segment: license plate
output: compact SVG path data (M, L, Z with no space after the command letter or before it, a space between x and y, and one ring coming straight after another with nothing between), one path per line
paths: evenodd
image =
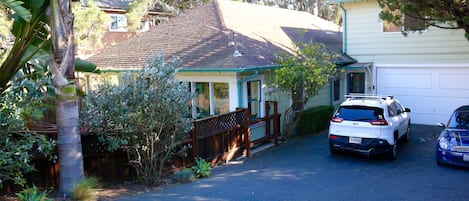
M362 138L358 137L349 137L349 143L357 144L361 144L362 140ZM469 155L467 156L469 157ZM469 158L467 159L469 160Z
M469 161L469 154L463 154L463 161Z

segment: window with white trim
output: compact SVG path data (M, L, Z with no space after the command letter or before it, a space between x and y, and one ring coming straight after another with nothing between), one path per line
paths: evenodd
M111 19L111 23L109 25L109 31L122 32L126 32L127 30L127 19L125 15L121 14L110 14Z
M393 23L389 22L385 20L382 21L382 31L385 32L393 32L414 31L422 31L426 30L424 20L420 19L417 19L408 15L403 14L401 19L403 20L401 25L397 25ZM396 14L399 14L399 11L395 11L392 13Z

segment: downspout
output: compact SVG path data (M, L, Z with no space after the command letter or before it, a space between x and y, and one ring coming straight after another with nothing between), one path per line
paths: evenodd
M343 7L343 3L342 2L338 2L340 3L338 4L342 11L343 15L343 23L342 21L343 27L343 50L342 50L344 54L347 54L347 10Z
M251 75L242 79L238 80L238 107L242 107L243 105L243 89L242 85L243 87L242 83L250 79L254 78L259 75L259 71L260 70L256 69L253 75Z

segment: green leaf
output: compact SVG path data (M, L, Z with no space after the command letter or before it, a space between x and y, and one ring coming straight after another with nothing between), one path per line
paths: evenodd
M79 58L76 58L75 61L75 71L80 72L88 72L95 73L99 73L101 72L97 69L97 65L96 64L89 61L83 60Z
M13 10L16 15L17 15L27 22L29 22L32 16L30 12L23 6L24 2L20 1L12 0L0 0L1 4L2 3Z
M43 0L32 0L31 3L32 7L35 8L41 8L44 4L45 1Z

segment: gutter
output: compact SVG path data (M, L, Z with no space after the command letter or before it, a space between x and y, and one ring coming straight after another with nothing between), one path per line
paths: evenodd
M339 9L340 7L343 12L343 50L343 54L347 54L347 11L343 6L343 2L340 2L338 3Z

